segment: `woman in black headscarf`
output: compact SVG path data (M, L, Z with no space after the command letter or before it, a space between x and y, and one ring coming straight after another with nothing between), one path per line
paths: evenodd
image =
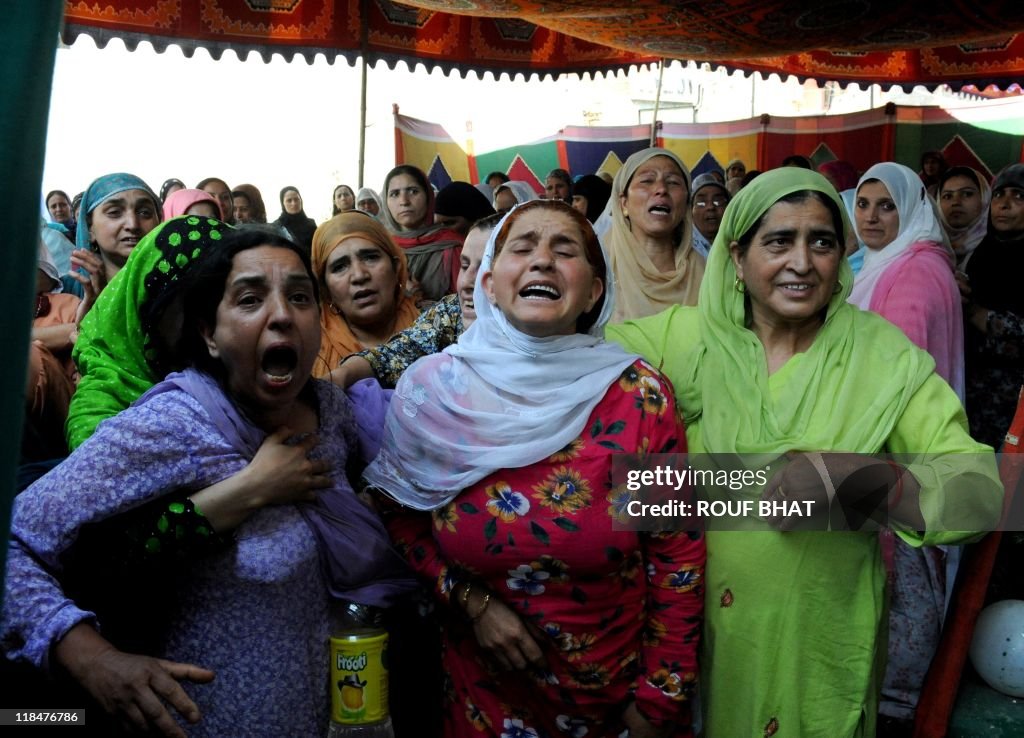
M972 437L996 448L1000 446L1012 420L1024 377L1024 238L1024 164L1015 164L1003 170L993 182L987 235L974 252L963 273L957 275L964 301L966 380L966 403Z
M571 203L572 207L586 216L587 220L593 224L604 210L611 193L611 185L597 175L590 174L580 177L572 186L572 191Z
M287 236L304 248L307 252L311 251L312 238L317 226L315 222L304 213L302 199L298 189L292 186L286 186L280 192L279 198L282 208L282 213L274 224L284 231Z
M458 232L465 236L476 221L493 214L495 211L491 204L481 191L469 183L457 181L447 185L437 193L434 205L434 222Z

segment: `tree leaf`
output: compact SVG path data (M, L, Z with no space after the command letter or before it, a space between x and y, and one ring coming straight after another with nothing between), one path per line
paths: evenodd
M531 532L539 541L545 545L550 545L550 537L544 528L535 522L531 522Z
M560 517L553 520L554 524L566 531L571 532L579 532L579 527L568 518Z
M606 434L617 434L621 433L625 429L626 425L625 421L620 420L611 424L606 430Z
M464 512L468 514L476 514L479 512L478 508L471 503L467 502L459 504L459 509Z
M484 528L485 539L490 540L496 535L497 529L497 518L492 517L487 523Z

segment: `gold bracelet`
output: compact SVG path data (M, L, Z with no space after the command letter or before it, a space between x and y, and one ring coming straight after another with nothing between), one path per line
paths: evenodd
M476 623L483 615L487 609L491 598L491 591L486 591L482 604L476 614L470 617L470 622Z

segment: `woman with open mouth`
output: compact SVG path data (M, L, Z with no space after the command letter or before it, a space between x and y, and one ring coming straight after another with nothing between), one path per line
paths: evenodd
M155 228L163 219L159 198L141 178L127 173L115 173L99 177L90 184L83 196L76 234L76 250L72 255L72 266L83 270L92 275L99 289L107 285L123 267L132 251L143 237Z
M515 207L489 236L473 296L476 319L455 345L416 362L401 376L389 409L381 452L365 473L367 481L395 501L388 529L443 606L444 665L451 684L446 691L444 736L551 735L630 736L687 735L695 680L704 556L702 536L678 531L656 534L614 529L613 522L623 520L623 496L608 486L615 453L683 451L682 430L675 417L670 389L657 370L600 338L615 305L602 249L587 219L562 201L540 200Z
M408 279L408 269L404 252L394 244L385 228L365 212L351 211L337 215L317 228L312 240L312 261L320 292L322 337L319 355L313 369L315 377L323 377L336 368L341 360L350 355L379 345L414 323L419 313L413 300L407 296L404 287Z
M377 606L388 604L413 586L377 515L355 496L345 472L356 445L351 405L333 384L309 378L319 347L319 316L316 281L306 254L289 240L272 233L251 230L228 233L193 272L185 292L183 340L165 349L162 362L186 367L167 376L128 409L103 423L69 458L19 496L13 516L1 639L8 656L42 667L59 666L136 731L155 730L170 735L213 736L320 735L327 725L328 607L331 597ZM145 576L113 577L98 562L117 557L106 548L124 541L104 525L113 519L119 532L136 510L148 515L155 503L165 511L120 558L135 559Z
M686 165L673 153L663 148L649 148L634 154L628 158L613 180L612 193L601 221L611 222L610 229L601 235L610 255L610 267L619 288L614 322L652 315L673 305L696 305L705 260L693 249L691 228L687 219L689 211L690 175Z

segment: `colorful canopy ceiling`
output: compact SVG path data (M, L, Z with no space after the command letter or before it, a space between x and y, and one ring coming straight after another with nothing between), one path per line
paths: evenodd
M364 49L369 60L419 62L449 70L541 73L610 71L663 58L713 62L744 71L775 72L825 80L893 85L1009 85L1024 77L1024 2L1014 1L905 3L888 0L681 0L408 0L402 5L386 0L66 0L64 40L69 43L80 33L90 34L101 44L117 36L132 45L145 38L161 50L169 43L182 44L188 54L201 45L217 56L226 48L311 57L319 52L353 61Z

